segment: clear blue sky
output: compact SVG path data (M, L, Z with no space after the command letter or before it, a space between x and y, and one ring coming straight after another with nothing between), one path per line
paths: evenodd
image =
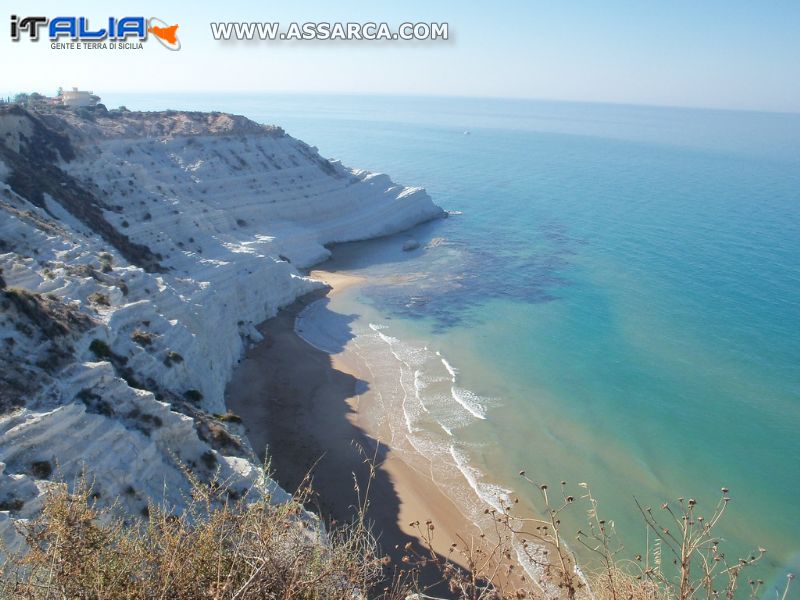
M257 2L241 0L226 0L213 3L139 0L135 2L91 0L72 4L59 1L21 2L12 8L22 15L84 15L98 22L109 16L142 15L180 24L181 51L169 53L152 40L139 52L52 51L47 41L10 43L7 24L0 28L2 91L35 90L50 92L59 85L75 85L97 91L276 91L517 97L770 110L800 112L800 0L496 0L491 2L418 0L303 0ZM386 21L394 25L407 21L448 21L452 38L446 42L217 42L211 38L209 21Z

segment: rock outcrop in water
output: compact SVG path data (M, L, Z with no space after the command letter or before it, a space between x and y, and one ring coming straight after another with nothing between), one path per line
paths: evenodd
M190 487L184 467L203 480L218 472L234 495L258 482L259 470L238 423L224 415L223 389L246 344L260 337L254 326L318 284L296 271L328 257L327 244L390 234L443 214L422 189L395 185L387 176L349 169L321 157L315 149L274 127L262 126L242 117L219 113L96 111L34 113L13 106L0 108L0 428L0 536L10 548L21 542L12 521L35 515L51 479L71 481L85 469L100 498L120 498L123 510L139 514L151 499L180 508ZM286 496L269 481L277 500Z

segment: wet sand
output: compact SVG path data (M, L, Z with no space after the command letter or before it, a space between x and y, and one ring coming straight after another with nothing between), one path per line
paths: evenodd
M306 306L359 282L358 277L314 270L310 276L328 283L331 287L304 296L258 327L265 339L249 349L235 372L226 392L227 407L242 418L252 445L262 459L267 449L276 480L288 491L296 491L307 475L311 477L317 511L327 519L337 521L352 519L360 502L355 489L356 481L363 496L369 484L369 505L367 516L384 550L396 561L402 560L404 546L410 541L419 547L417 532L411 523L418 520L423 526L429 519L435 524L434 549L447 557L450 544L476 535L476 528L465 520L458 508L427 475L415 469L397 453L380 444L365 431L359 421L358 403L368 401L363 394L371 384L346 352L328 354L308 344L294 332L295 318ZM374 460L374 475L370 483L370 460ZM451 558L457 562L461 559L454 553Z

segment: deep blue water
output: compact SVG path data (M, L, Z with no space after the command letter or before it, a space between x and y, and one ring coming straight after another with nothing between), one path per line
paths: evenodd
M105 98L107 106L227 110L280 126L346 164L389 173L399 183L424 186L439 205L463 213L417 232L423 242L443 237L442 245L368 268L372 274L425 270L429 276L398 285L365 287L358 300L392 319L394 328L430 341L459 366L468 386L491 401L486 420L459 432L482 469L508 486L522 467L542 481L588 481L631 552L644 541L632 496L655 505L676 496L697 497L705 506L715 502L724 484L734 499L723 529L736 548L767 546L773 575L784 565L797 565L800 551L800 255L800 115L503 100L264 95L258 96L130 96Z

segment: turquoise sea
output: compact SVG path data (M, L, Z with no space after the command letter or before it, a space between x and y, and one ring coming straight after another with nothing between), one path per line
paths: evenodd
M425 187L438 205L461 213L411 232L423 247L398 253L396 240L369 242L348 253L351 270L370 276L371 283L345 295L330 308L361 315L363 323L405 349L414 385L425 407L414 426L470 464L465 470L479 489L503 488L537 497L516 475L523 468L539 482L589 482L605 517L614 521L629 556L642 551L646 535L633 498L655 506L679 496L696 498L709 513L725 485L733 499L721 530L737 554L760 545L768 548L766 578L778 582L784 570L800 566L800 115L516 100L278 95L125 95L103 98L110 107L225 110L277 125L348 165L389 173L396 182ZM582 515L576 514L572 529L582 526Z

